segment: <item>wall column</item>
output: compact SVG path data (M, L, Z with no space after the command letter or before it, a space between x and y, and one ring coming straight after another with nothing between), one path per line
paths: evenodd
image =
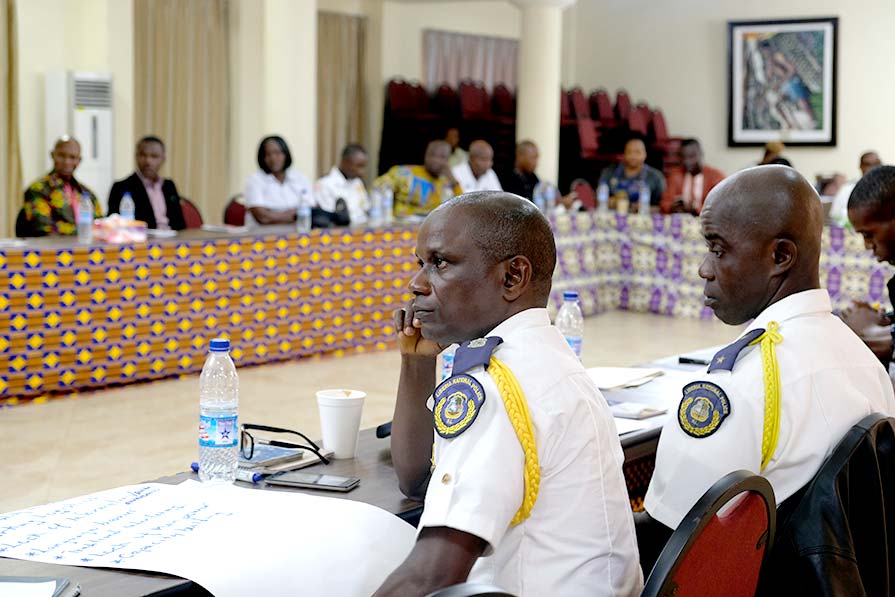
M537 174L542 178L555 183L558 179L559 163L559 134L562 40L562 12L564 8L573 4L576 0L514 0L521 10L521 33L519 47L517 100L517 140L531 139L539 146L540 158Z

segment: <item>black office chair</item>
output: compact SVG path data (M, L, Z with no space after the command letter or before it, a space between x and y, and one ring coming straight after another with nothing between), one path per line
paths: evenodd
M429 594L425 597L513 597L515 596L494 585L477 583L471 583L467 582L450 586L436 591Z
M781 520L777 540L761 579L758 595L843 595L858 596L895 595L895 419L881 414L873 414L864 418L847 433L807 487L780 506Z

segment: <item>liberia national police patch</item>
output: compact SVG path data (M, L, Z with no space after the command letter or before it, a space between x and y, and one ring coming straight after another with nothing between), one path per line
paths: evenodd
M687 385L683 389L683 397L678 410L679 424L683 431L692 437L701 438L711 435L718 429L723 421L730 413L730 402L723 389L714 383L703 381L699 381Z
M478 415L485 400L485 393L481 383L469 375L461 374L449 378L441 383L436 389L433 395L435 405L433 415L435 429L440 436L446 438L454 438L470 427Z

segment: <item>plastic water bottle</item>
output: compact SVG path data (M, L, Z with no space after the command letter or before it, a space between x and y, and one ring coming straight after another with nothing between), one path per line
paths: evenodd
M545 213L547 208L546 203L545 190L542 184L540 183L536 185L533 191L533 201L536 207L543 213Z
M641 215L649 215L651 206L651 194L649 186L644 180L641 184L638 201L638 213Z
M77 234L78 242L82 244L91 244L93 240L94 205L90 197L86 194L81 194L78 204L77 229Z
M394 194L393 190L389 187L385 187L382 189L381 200L382 220L384 224L390 224L393 222Z
M199 448L199 475L201 481L222 481L231 483L235 480L238 466L238 375L234 364L229 355L230 343L226 338L214 338L209 343L210 351L201 373L199 383L200 397Z
M607 183L603 182L599 184L597 192L598 211L603 212L609 212L609 187Z
M545 203L545 213L553 213L556 203L556 198L559 193L558 189L553 185L549 183L545 183L543 192Z
M301 202L297 208L296 227L298 233L306 233L310 231L312 218L311 211L311 207L308 203Z
M581 356L583 333L583 316L579 304L579 296L577 292L573 291L567 291L563 293L563 304L557 314L554 325L563 335L575 354L580 360Z
M135 216L135 205L130 193L129 192L125 192L120 202L119 209L119 215L125 219L133 220Z
M386 187L374 189L371 195L370 209L368 215L368 222L371 227L377 227L383 225L383 205L385 202L384 196Z
M445 349L441 354L441 381L448 379L452 375L454 362L454 358L458 345L454 344Z

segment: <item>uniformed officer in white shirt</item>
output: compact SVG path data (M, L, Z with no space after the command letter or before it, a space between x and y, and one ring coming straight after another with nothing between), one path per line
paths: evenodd
M622 471L623 455L609 408L558 330L551 326L546 308L557 253L549 224L531 202L499 191L464 194L432 212L420 227L416 250L420 268L408 285L415 298L394 317L402 355L401 376L392 430L392 457L402 490L409 496L426 496L417 543L405 562L387 580L376 595L421 595L466 580L496 584L517 596L580 595L638 595L642 585L631 511ZM454 358L454 374L435 388L436 356L447 344L462 343ZM493 221L501 222L500 234L493 231Z
M708 251L698 272L705 281L705 302L723 322L736 326L753 320L737 341L717 353L705 373L682 388L682 399L662 431L658 447L655 471L643 505L652 518L674 529L704 492L727 473L744 468L769 479L779 504L809 483L845 433L868 413L880 412L895 416L894 390L883 367L857 336L832 314L828 292L820 288L819 273L823 212L817 193L800 174L786 166L761 166L736 173L717 186L708 197L700 217Z
M497 176L492 169L493 163L493 149L486 141L479 140L471 142L469 150L468 160L453 167L451 171L454 178L461 187L464 193L479 191L501 191L502 187Z
M339 200L344 201L344 207L347 211L351 224L357 225L366 223L369 207L369 199L364 183L364 178L368 162L368 156L365 149L360 144L349 144L343 149L339 164L331 169L327 175L317 180L314 189L314 194L318 207L328 212L333 213L340 209Z
M246 226L253 228L263 225L286 224L295 222L297 218L297 208L301 205L316 206L310 183L305 176L291 168L292 162L291 154L285 140L278 136L270 136L263 139L259 146L257 159L260 170L247 178L244 199L247 210L245 220Z

